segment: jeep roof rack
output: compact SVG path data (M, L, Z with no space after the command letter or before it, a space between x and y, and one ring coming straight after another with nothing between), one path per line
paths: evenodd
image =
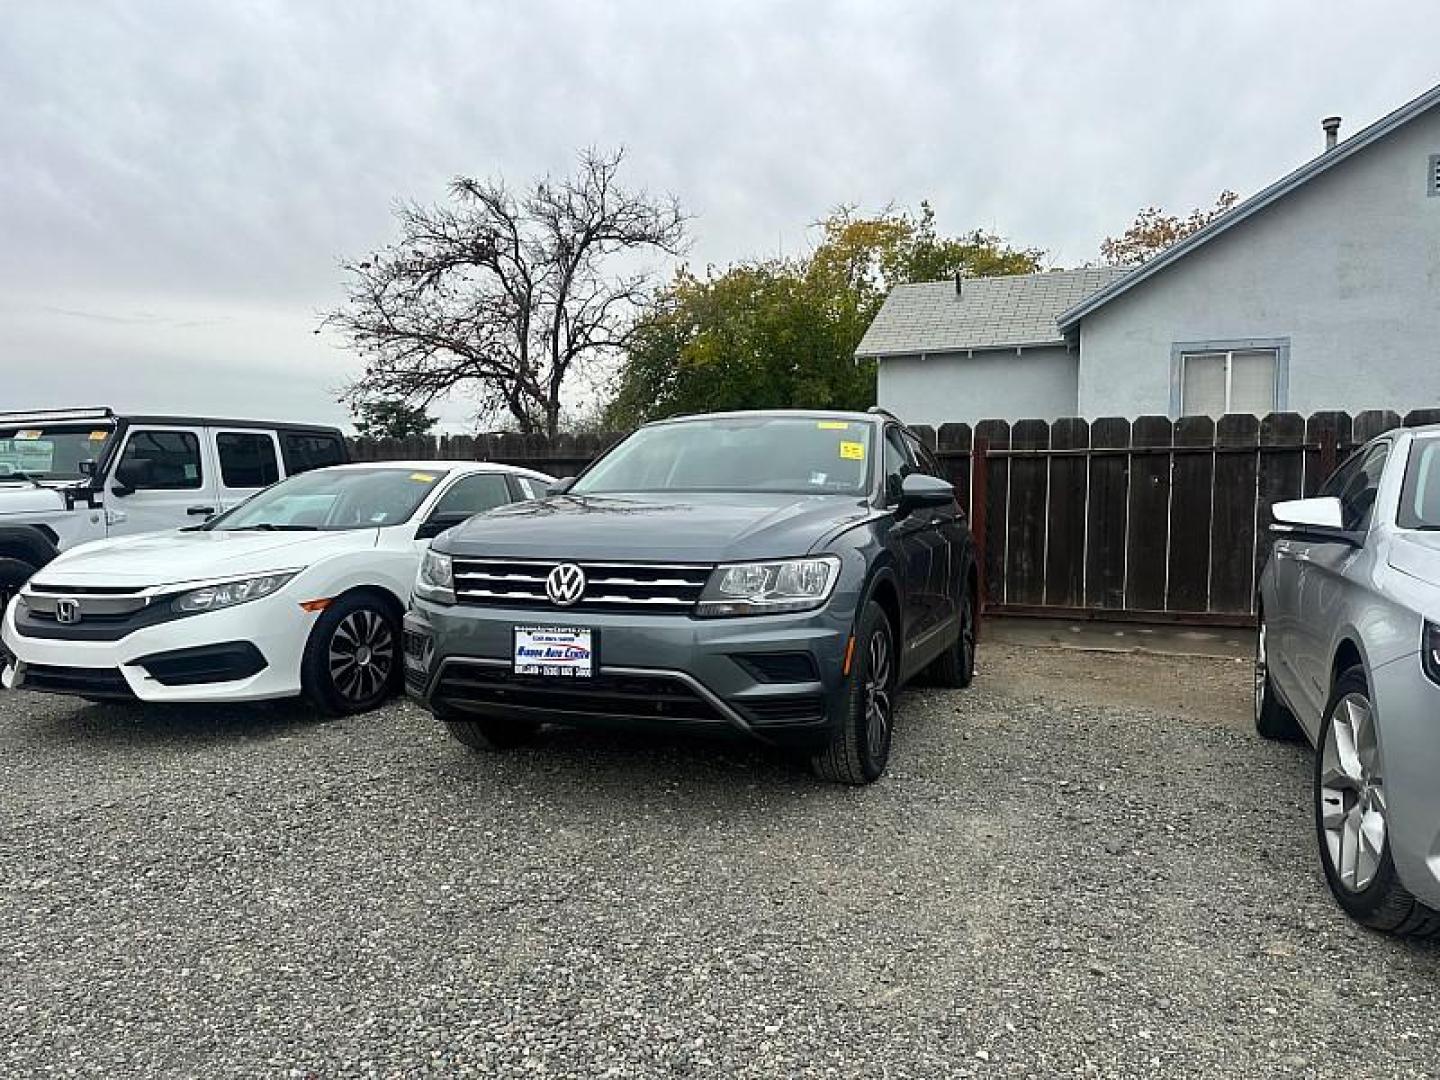
M76 409L46 409L0 412L0 423L21 422L33 420L40 421L109 420L115 417L114 412L107 407Z

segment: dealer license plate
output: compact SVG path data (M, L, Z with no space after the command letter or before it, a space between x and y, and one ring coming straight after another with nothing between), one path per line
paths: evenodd
M515 674L565 678L590 678L595 671L595 657L593 645L593 631L588 629L557 627L515 627L513 641L513 670Z

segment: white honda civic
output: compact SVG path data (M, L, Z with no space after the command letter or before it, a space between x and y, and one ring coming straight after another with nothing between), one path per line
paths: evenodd
M375 707L401 687L400 624L424 550L435 535L479 512L543 495L552 478L540 473L486 462L368 462L315 470L284 480L202 526L90 543L63 553L33 576L5 610L0 636L13 657L0 676L5 686L88 698L175 702L237 702L303 695L328 714L354 714Z

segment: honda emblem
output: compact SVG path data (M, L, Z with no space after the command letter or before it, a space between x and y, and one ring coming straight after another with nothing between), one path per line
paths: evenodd
M81 608L78 600L66 597L56 599L55 608L55 618L58 623L66 625L72 625L81 621Z

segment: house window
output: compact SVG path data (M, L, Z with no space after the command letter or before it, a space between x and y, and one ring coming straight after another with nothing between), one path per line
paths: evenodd
M1433 154L1428 158L1427 194L1432 197L1440 195L1440 154Z
M1273 347L1182 352L1179 357L1179 415L1219 417L1228 413L1268 414L1278 408L1277 381L1279 370L1279 351Z

